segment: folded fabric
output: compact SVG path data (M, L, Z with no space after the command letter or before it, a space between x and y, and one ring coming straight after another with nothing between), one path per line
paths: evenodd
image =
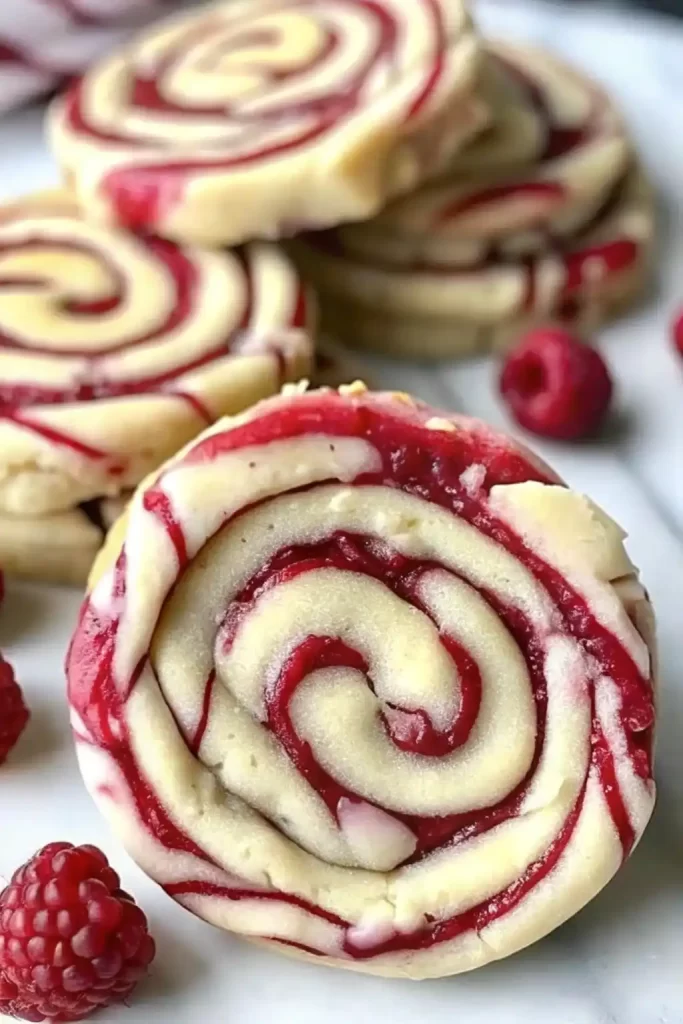
M169 0L4 0L0 7L0 114L52 91L66 79L79 74L93 61L124 39L129 32L172 10L175 5Z

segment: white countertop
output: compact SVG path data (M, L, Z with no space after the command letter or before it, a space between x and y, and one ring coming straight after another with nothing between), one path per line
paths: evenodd
M16 665L33 712L32 723L11 761L0 772L0 873L7 875L40 845L60 838L103 846L150 917L159 948L152 978L135 993L131 1008L106 1011L95 1018L103 1024L332 1024L352 1024L463 1021L473 1024L683 1024L683 470L683 363L671 349L669 324L678 302L683 307L683 23L595 10L590 3L518 7L513 0L482 0L477 10L484 25L510 35L536 40L565 54L608 85L622 104L662 197L666 237L662 251L660 295L649 307L604 332L604 345L618 384L619 417L609 439L586 446L533 443L572 485L589 493L629 530L631 554L640 567L659 614L662 672L658 770L660 794L656 816L639 849L614 882L580 915L543 942L509 960L467 976L420 984L373 979L300 964L254 949L216 931L181 910L134 867L108 833L80 783L67 725L62 662L79 601L77 593L12 584L0 621L0 647ZM376 366L372 381L409 390L424 398L511 427L495 394L495 366L485 360L437 371L400 364ZM0 122L0 198L55 183L55 170L41 139L41 111L31 110Z

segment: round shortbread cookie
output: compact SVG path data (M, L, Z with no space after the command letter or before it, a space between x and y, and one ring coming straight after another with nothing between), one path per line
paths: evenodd
M216 926L323 963L376 974L423 978L455 974L503 957L541 938L584 906L613 877L643 833L653 808L654 644L651 606L615 523L586 497L570 490L533 453L477 421L431 409L402 393L370 394L359 383L303 395L297 387L212 427L139 489L97 560L68 659L69 697L79 761L87 786L131 855L176 900Z
M84 222L68 192L38 194L0 209L0 514L39 516L69 510L85 500L118 493L131 486L214 420L277 391L284 381L306 376L312 364L312 345L307 328L311 307L298 275L283 252L268 243L256 243L236 251L210 252L115 232Z
M499 325L484 324L469 320L457 320L453 318L393 316L345 301L326 300L323 306L322 323L327 332L359 350L408 359L439 360L466 358L489 352L503 352L511 348L527 332L535 328L555 326L568 329L589 343L606 320L622 315L642 294L647 277L640 267L615 279L609 291L602 294L600 303L569 305L562 315L532 314L517 317Z
M68 511L58 512L40 517L28 516L16 516L0 513L0 565L9 575L42 582L84 587L94 560L103 543L108 530L125 509L127 498L110 498L92 501Z
M186 242L215 245L234 244L255 238L271 238L373 215L387 200L443 169L456 150L482 126L486 114L477 93L479 46L462 0L232 0L160 24L90 70L55 107L50 118L51 137L58 160L73 179L83 205L93 219Z
M527 326L555 320L590 332L607 318L626 307L640 292L647 277L655 230L655 212L653 194L640 169L633 169L619 185L583 233L523 259L497 255L474 267L449 266L445 264L379 265L374 260L351 256L343 247L338 234L329 232L298 241L293 249L303 272L318 289L323 312L323 327L347 344L400 355L430 358L458 357L511 345Z
M544 250L553 242L578 234L595 217L626 172L632 153L621 119L608 97L592 82L552 56L531 47L488 44L487 74L493 118L492 128L458 157L446 177L391 205L372 221L338 229L343 245L351 253L386 263L409 264L420 263L472 266L495 254L516 257Z

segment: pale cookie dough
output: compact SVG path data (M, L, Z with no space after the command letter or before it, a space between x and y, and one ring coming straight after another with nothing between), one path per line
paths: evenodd
M495 256L476 267L433 265L396 266L352 257L340 247L338 236L313 236L296 244L294 254L303 273L317 288L321 302L323 328L348 345L393 355L431 359L449 359L511 346L527 328L541 324L562 323L589 337L605 320L627 308L640 295L648 279L655 232L655 206L652 191L638 167L629 174L586 231L551 248L521 259Z
M271 238L373 215L390 199L444 169L455 151L484 125L488 115L477 93L480 48L462 0L314 0L230 0L163 22L91 69L54 108L48 123L56 157L75 183L80 198L91 219L207 246L233 244L256 238Z
M393 204L369 223L350 225L338 230L345 248L353 254L400 265L417 263L471 266L485 260L493 252L514 258L547 249L550 242L577 235L593 220L627 172L633 154L621 119L608 97L594 83L547 53L526 46L488 43L486 73L494 118L492 128L456 157L450 172L442 179Z
M652 610L618 526L589 499L570 490L532 453L478 421L429 408L404 393L371 394L359 383L307 393L300 386L213 426L140 487L97 560L68 660L69 697L80 766L91 793L131 855L174 899L214 925L309 960L376 974L424 978L460 973L508 955L542 937L583 907L616 873L641 836L653 809L654 649Z
M68 511L53 513L41 517L29 516L16 516L0 513L0 565L9 575L49 583L84 587L94 559L101 547L107 531L124 510L126 502L124 498L96 500Z
M401 356L447 358L507 347L526 329L540 323L560 322L588 335L635 299L646 281L654 234L654 200L615 108L596 85L547 54L532 48L489 43L483 89L493 112L492 127L456 157L449 172L439 180L396 202L372 220L305 235L292 244L292 254L321 295L326 330L345 343Z
M130 487L218 417L240 410L310 371L313 346L308 332L313 308L291 263L277 247L260 242L236 251L209 252L152 239L145 240L85 223L67 192L37 194L0 209L0 514L40 516L71 510L85 500L118 494Z

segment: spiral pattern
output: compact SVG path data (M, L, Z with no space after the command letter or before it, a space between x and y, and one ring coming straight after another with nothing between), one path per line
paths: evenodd
M471 95L477 68L477 45L461 0L274 0L231 0L158 26L87 73L53 112L50 129L58 159L74 177L81 199L94 217L178 240L212 244L232 244L371 215L392 195L410 189L423 177L440 169L460 143L481 126L484 114L480 102Z
M371 395L358 384L333 391L287 394L213 427L140 489L97 563L68 659L69 695L80 763L87 785L133 856L177 901L217 925L288 951L357 970L422 977L456 973L508 954L547 933L590 899L616 871L648 823L654 799L651 754L653 707L650 606L615 524L590 501L568 490L530 453L475 421L442 415L401 394Z
M589 225L627 174L632 150L612 101L592 82L541 50L493 43L487 46L487 72L490 103L495 115L492 128L457 157L447 177L393 204L369 224L348 226L339 232L349 252L400 265L422 261L437 265L472 267L496 253L515 258L547 248L550 241L577 235Z
M283 382L309 372L312 345L306 331L310 311L302 285L283 253L268 244L258 244L233 252L209 252L118 234L84 222L70 194L58 192L30 197L0 211L0 512L37 515L69 509L80 502L130 487L219 416L236 411L277 390Z

